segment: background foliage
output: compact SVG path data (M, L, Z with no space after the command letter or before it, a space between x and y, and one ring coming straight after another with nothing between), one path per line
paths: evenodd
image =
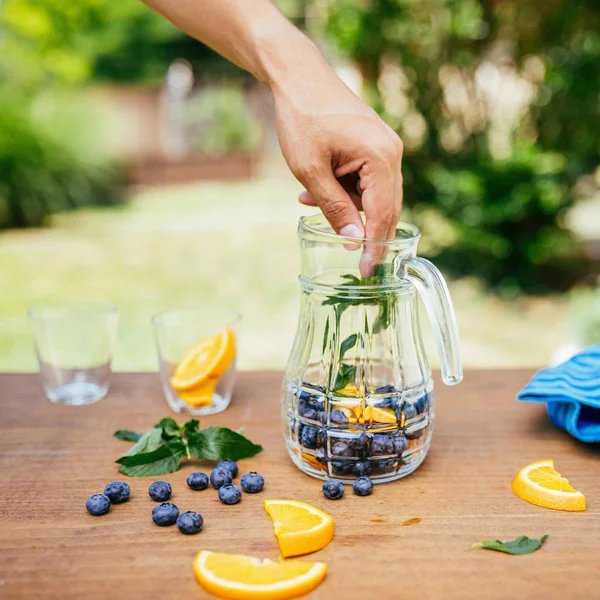
M552 0L542 3L525 0L369 0L322 0L319 24L340 51L360 67L371 102L404 139L407 148L404 163L406 205L416 206L415 220L433 212L449 224L451 233L431 258L456 275L476 274L503 293L542 292L548 289L565 289L584 273L586 265L563 219L576 199L576 185L592 173L599 161L599 118L600 10L593 0Z
M476 275L502 294L567 289L589 270L579 246L565 225L565 216L576 200L597 191L593 174L599 163L600 9L593 0L379 0L281 0L278 4L300 27L306 27L334 59L345 58L357 66L363 76L365 97L399 133L407 146L404 163L405 196L410 215L434 241L430 257L455 276ZM0 11L0 96L5 107L35 90L93 82L158 83L174 58L190 60L201 80L217 73L220 81L248 77L201 44L190 39L138 1L3 0ZM52 139L27 127L27 110L13 105L12 112L20 115L19 142L13 150L36 158L40 181L47 156L68 154L65 137ZM239 97L225 88L222 101L228 106L206 102L228 126L224 128L237 147L244 148L243 132L230 124L250 122L239 112ZM93 185L102 180L100 161L79 172ZM22 161L5 143L3 163L10 170ZM29 203L21 186L9 192L13 202ZM2 119L5 140L12 136L9 119ZM87 197L93 202L108 197L100 189ZM39 218L12 220L14 226L37 222ZM211 140L211 147L220 148L230 140ZM50 197L41 203L49 208L57 204ZM16 186L18 170L6 179Z

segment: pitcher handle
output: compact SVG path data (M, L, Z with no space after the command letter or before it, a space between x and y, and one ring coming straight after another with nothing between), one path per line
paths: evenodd
M431 324L434 331L437 348L440 358L442 378L446 385L456 385L462 381L463 375L459 336L455 313L447 285L440 271L428 260L417 257L405 257L400 262L398 275L406 279L415 286L423 301Z

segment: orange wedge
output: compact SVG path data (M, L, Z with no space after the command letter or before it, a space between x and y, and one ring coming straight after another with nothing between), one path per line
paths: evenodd
M571 486L568 480L555 470L553 459L537 461L525 467L517 474L512 483L512 490L520 498L535 505L556 510L571 511L586 511L586 498L582 493Z
M397 420L395 412L389 408L380 408L373 406L367 406L363 412L363 417L364 421L376 422L386 424L396 424Z
M334 533L334 526L332 517L313 506L303 502L290 500L268 499L264 501L265 508L273 522L281 553L283 557L296 556L313 552L322 549L332 540Z
M186 353L176 368L173 376L170 381L174 389L178 391L185 391L199 387L211 378L217 379L225 372L232 362L235 356L235 336L231 328L225 328L220 334L202 339L199 343Z
M217 553L203 550L196 556L193 566L196 579L204 589L222 598L237 600L285 600L307 594L319 585L325 577L327 568L325 563L319 562L289 561L277 562L240 555Z
M213 395L215 391L217 380L216 378L211 378L199 387L183 391L179 391L178 395L181 400L190 406L194 407L211 406L213 402Z

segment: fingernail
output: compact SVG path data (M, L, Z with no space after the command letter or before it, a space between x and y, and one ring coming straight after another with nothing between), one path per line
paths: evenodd
M350 224L343 227L339 232L341 236L346 237L356 238L360 238L364 237L364 233L356 224Z

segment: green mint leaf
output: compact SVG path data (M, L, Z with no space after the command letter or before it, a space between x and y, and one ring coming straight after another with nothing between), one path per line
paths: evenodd
M260 445L256 445L242 435L227 428L217 427L210 427L193 433L188 436L189 449L195 458L214 460L231 460L235 461L253 456L261 452L263 449Z
M180 435L180 430L178 425L174 419L170 418L163 418L160 422L155 425L155 427L161 430L164 438L168 440L173 437L176 437Z
M344 363L340 363L336 379L334 386L334 392L342 389L356 377L356 367L348 365Z
M122 456L125 457L133 456L138 454L150 452L157 449L162 444L162 430L158 428L154 428L149 430L143 434L132 448Z
M116 430L113 435L114 437L121 440L133 442L137 442L142 436L142 434L127 430Z
M183 427L184 432L188 435L193 432L198 431L200 427L200 422L196 419L191 419L191 420L185 423Z
M246 427L242 426L236 430L236 433L240 434L241 435L242 435L245 429L245 428Z
M322 352L324 353L326 348L328 339L329 332L330 320L328 316L326 323L324 331Z
M531 539L526 536L521 536L509 542L503 542L499 540L485 540L472 546L471 548L479 547L502 552L514 555L522 555L529 554L539 549L546 540L548 539L549 535L545 535L540 539Z
M339 360L343 360L346 353L355 346L358 338L357 334L353 334L347 338L341 343L340 350L340 355Z
M166 443L152 451L134 455L135 456L124 456L116 461L122 465L120 471L126 475L134 477L156 476L174 472L179 468L180 464L186 453L185 445L181 441L173 440Z
M348 283L344 283L343 285L360 285L360 279L354 275L352 274L343 274L340 278L348 280Z

